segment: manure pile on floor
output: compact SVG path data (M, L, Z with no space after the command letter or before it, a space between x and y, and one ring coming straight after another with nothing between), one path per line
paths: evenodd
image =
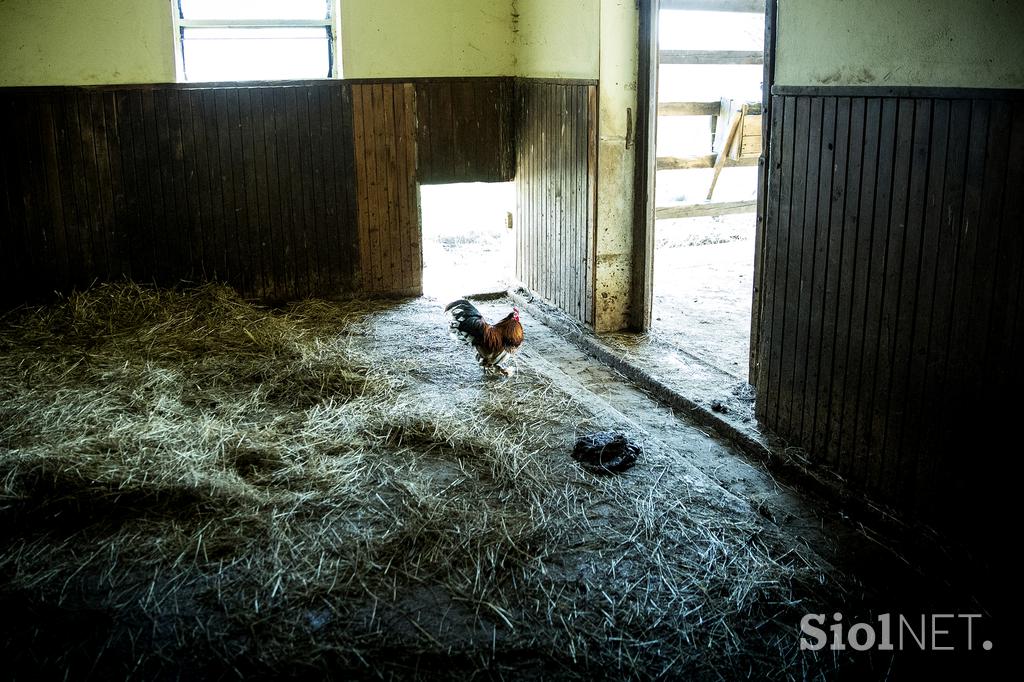
M433 676L444 666L456 675L485 667L500 670L540 669L557 676L685 675L801 673L794 626L803 610L793 600L823 578L822 568L788 547L759 518L644 478L640 467L624 477L600 478L581 472L567 456L577 433L602 427L586 409L527 366L509 380L484 378L466 349L447 342L440 313L427 303L305 302L280 309L253 306L218 285L174 292L122 284L100 286L47 307L15 311L0 319L0 600L3 646L14 667L71 671L71 677L176 675L285 676L311 670Z

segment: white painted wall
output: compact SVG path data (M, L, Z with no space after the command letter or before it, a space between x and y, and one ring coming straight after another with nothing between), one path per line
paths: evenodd
M601 0L579 0L572 2L545 0L512 0L512 9L514 16L516 75L539 78L573 78L598 79L600 44L599 35Z
M779 0L776 64L776 83L782 85L885 85L957 87L1024 88L1024 0Z
M635 125L636 106L639 14L634 0L601 0L600 27L600 76L597 218L596 304L595 328L599 331L619 330L628 326L630 319L630 294L632 275L633 179L635 147L626 148L627 138L633 133L629 128Z

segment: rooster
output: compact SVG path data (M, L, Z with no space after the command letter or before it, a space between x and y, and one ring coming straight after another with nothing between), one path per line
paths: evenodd
M499 365L518 350L524 339L524 331L519 319L519 310L514 307L512 312L500 321L493 325L487 323L477 308L467 300L459 299L444 308L449 318L449 329L452 336L475 347L479 364L485 368L495 368L507 377L509 371Z

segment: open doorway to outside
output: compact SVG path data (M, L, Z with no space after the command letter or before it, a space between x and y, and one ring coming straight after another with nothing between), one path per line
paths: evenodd
M711 3L690 0L662 0L657 23L659 44L657 143L655 183L655 241L651 334L745 382L748 375L758 180L758 158L761 153L762 91L765 24L764 1Z
M515 187L513 183L466 183L420 186L421 221L423 238L423 292L425 296L448 300L470 295L505 291L514 278L515 242L511 222L515 204Z

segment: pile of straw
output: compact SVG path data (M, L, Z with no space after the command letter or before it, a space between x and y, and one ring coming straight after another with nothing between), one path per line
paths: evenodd
M512 380L485 378L466 350L446 341L439 309L423 303L307 301L276 310L252 305L222 286L166 291L119 284L99 286L46 307L13 311L0 320L0 597L6 620L0 631L13 666L102 676L178 674L300 675L311 669L365 674L437 674L440 660L453 676L479 670L538 670L560 676L682 675L797 674L806 663L797 649L798 598L823 579L825 567L793 550L762 518L642 475L643 465L624 477L598 478L580 471L568 456L577 433L605 427L579 402L526 365Z

